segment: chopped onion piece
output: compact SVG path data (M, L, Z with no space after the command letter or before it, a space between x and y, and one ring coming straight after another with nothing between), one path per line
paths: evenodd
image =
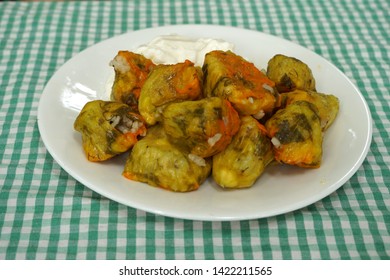
M115 69L116 70L122 73L125 73L130 71L130 66L125 58L119 55L117 55L109 64L109 65L114 67Z
M274 89L269 85L264 83L262 86L264 89L272 93L274 92Z
M131 133L136 133L140 127L141 127L142 123L135 121L132 123L132 126L130 130Z
M121 119L120 116L113 116L109 121L111 125L111 126L115 128L119 123Z
M189 159L199 166L206 166L206 162L203 158L193 154L189 154L188 157Z
M260 110L259 112L253 115L253 117L259 120L264 117L265 113L263 110Z
M281 145L280 140L275 137L274 136L271 140L272 144L277 148L279 148Z
M211 136L208 140L208 144L212 147L213 146L221 139L222 135L221 133L219 133L215 134L212 138Z

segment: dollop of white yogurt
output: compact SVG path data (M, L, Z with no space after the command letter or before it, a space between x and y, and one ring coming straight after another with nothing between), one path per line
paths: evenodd
M141 54L150 59L156 64L174 64L183 62L187 59L193 62L197 66L202 66L203 64L205 55L209 52L215 50L221 50L223 51L234 50L234 45L231 43L220 39L204 38L193 39L193 38L174 34L159 36L146 44L140 46L133 52Z

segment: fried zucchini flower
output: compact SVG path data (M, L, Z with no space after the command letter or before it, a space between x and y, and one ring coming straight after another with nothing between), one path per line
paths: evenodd
M177 192L186 192L196 190L206 179L209 175L211 170L211 161L199 158L193 159L185 149L180 146L171 143L159 124L150 128L146 136L135 144L129 155L122 175L129 179L146 183L150 185L166 189Z
M274 83L252 63L237 55L230 51L213 51L206 54L203 67L204 77L204 94L209 97L218 96L226 99L230 101L235 109L242 115L252 115L258 119L262 118L265 114L272 112L275 107L279 104L279 97L277 92L274 87Z
M321 120L321 126L323 131L326 131L331 125L334 121L338 113L339 109L339 101L337 97L333 95L316 92L310 91L297 90L282 94L282 106L287 106L292 103L299 100L304 100L309 102L313 104L317 107L319 116Z
M229 101L218 97L212 97L194 101L186 101L178 103L173 103L167 106L163 112L163 127L166 132L174 142L182 145L186 145L189 149L191 154L204 158L209 157L219 152L226 148L234 134L238 131L240 120L238 114L232 106Z
M128 105L121 103L109 101L96 100L86 103L74 123L74 129L82 134L82 145L89 161L103 161L125 152L131 148L138 140L138 136L146 134L146 128L144 124L143 119L140 115L134 112Z
M185 62L172 65L158 65L150 74L141 90L139 102L139 111L146 121L148 125L152 125L161 120L161 113L164 107L171 102L187 100L195 100L202 97L202 85L201 72L199 68L194 66L195 65L191 62L187 60Z
M267 137L265 127L252 117L250 116L243 116L241 119L241 125L239 130L225 150L217 154L213 157L212 176L217 184L225 188L242 188L251 187L262 174L267 166L274 158L272 149L272 145L269 138Z
M268 135L271 139L273 146L275 158L279 162L291 165L296 165L301 167L314 168L320 167L322 156L322 145L323 137L320 118L316 106L306 101L297 101L278 111L265 123Z
M278 54L269 60L267 68L267 75L271 80L275 82L277 90L281 93L288 92L298 89L316 91L315 86L315 80L313 76L312 72L308 65L296 58L287 56L280 54Z
M115 73L115 79L112 87L111 96L111 100L124 103L132 107L133 109L138 110L138 101L141 89L149 73L155 66L153 62L142 55L127 51L119 51L115 58L109 64L114 67Z

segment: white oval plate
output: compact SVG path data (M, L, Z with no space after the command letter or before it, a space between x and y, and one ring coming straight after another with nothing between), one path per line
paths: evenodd
M259 32L229 27L201 25L178 25L139 30L108 39L84 50L65 63L53 76L47 84L41 97L38 110L38 123L41 136L49 152L65 171L87 187L108 198L125 205L160 215L186 219L215 221L252 219L272 216L289 212L309 205L329 195L343 185L357 170L362 163L369 149L372 135L372 123L369 109L362 95L349 79L333 65L320 56L305 48L289 41ZM150 41L158 35L177 34L195 38L206 37L226 40L235 44L235 52L253 62L260 68L266 68L268 60L275 54L280 53L298 58L307 63L312 70L317 83L317 91L334 94L340 99L340 112L333 126L326 132L323 145L324 149L322 167L313 170L282 166L270 166L252 188L241 190L224 190L217 186L210 177L197 191L186 193L175 193L125 179L122 175L126 155L103 163L88 162L82 149L80 134L74 131L73 126L74 121L84 104L90 100L101 99L107 96L107 82L113 74L113 70L108 63L120 50L131 50Z

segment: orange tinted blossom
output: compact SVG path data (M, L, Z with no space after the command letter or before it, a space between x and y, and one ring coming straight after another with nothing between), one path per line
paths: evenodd
M203 158L209 157L223 150L230 142L233 135L238 131L240 124L239 116L236 110L231 106L230 102L219 97L211 97L195 101L185 101L178 103L173 103L167 106L162 113L163 117L163 125L165 132L169 135L171 140L178 144L186 146L189 149L190 153Z
M123 103L110 101L95 100L86 103L74 123L74 129L82 134L83 148L89 161L104 161L114 156L125 152L131 148L137 141L137 136L145 133L146 128L140 115L134 112L131 107ZM128 133L133 135L129 136Z
M137 176L132 173L124 171L123 174L123 176L130 180L137 181L138 181L137 178Z
M188 97L194 97L189 99L194 99L199 97L199 92L201 92L201 84L198 76L196 71L191 67L195 65L189 60L185 60L185 63L178 64L177 71L173 78L172 84L173 84L178 95L184 95Z
M226 108L227 113L226 111L227 124L225 124L224 120L223 123L227 126L226 128L229 135L232 136L236 134L240 127L240 119L237 111L235 110L230 102L226 100L224 100L224 101Z
M148 125L153 125L160 121L161 121L161 110L170 103L187 100L196 100L202 97L202 85L200 73L190 60L185 62L172 65L158 65L150 74L141 90L138 109Z
M297 101L284 108L277 111L265 124L270 138L274 146L275 159L280 162L287 164L310 168L316 168L320 167L322 155L322 143L323 137L319 118L313 105L305 101Z
M130 152L123 171L123 176L131 180L147 183L150 185L179 192L185 192L197 189L208 176L211 169L211 163L204 160L204 164L199 165L188 156L188 152L177 145L173 145L160 125L157 125L149 128L146 136L136 143Z
M254 89L254 92L264 92L263 84L267 84L271 87L275 87L275 83L271 80L252 63L236 55L231 55L232 53L230 52L214 51L215 55L223 62L226 72L225 76L229 77L234 78L242 83L237 83L241 90L249 87ZM255 96L255 93L251 93L247 91L245 96ZM252 84L248 85L247 82L255 82Z
M293 147L295 145L291 144L287 146L282 146L274 149L275 159L280 162L291 165L295 165L300 167L311 168L319 168L321 163L315 160L317 156L313 154L311 147L306 147L302 148L302 146L298 147Z
M268 134L268 133L264 125L258 122L256 122L256 124L261 131L266 135Z
M123 57L124 58L125 58L131 69L137 76L141 81L147 78L148 73L155 65L152 61L138 54L132 52L126 51L120 51L119 50L118 55Z
M117 60L121 61L119 57L125 60L124 62L118 63L113 63L116 72L116 76L115 81L113 87L113 94L114 100L119 101L125 101L131 93L138 101L140 93L142 87L149 73L156 65L150 60L142 56L142 55L127 51L119 51L116 58L113 60Z
M230 102L226 100L222 100L223 102L223 115L222 119L218 119L208 125L205 132L208 138L207 140L213 137L216 135L220 135L219 139L214 143L207 145L207 149L201 152L197 150L196 154L203 157L208 157L213 155L224 150L231 141L232 137L236 134L240 127L240 119L238 114L236 110L232 106Z
M275 83L272 81L252 63L237 55L230 51L225 52L221 51L212 51L206 55L204 68L203 66L205 81L205 94L208 96L219 96L228 99L237 111L242 115L254 115L262 111L266 113L270 113L278 103L279 98L277 94L274 90Z

